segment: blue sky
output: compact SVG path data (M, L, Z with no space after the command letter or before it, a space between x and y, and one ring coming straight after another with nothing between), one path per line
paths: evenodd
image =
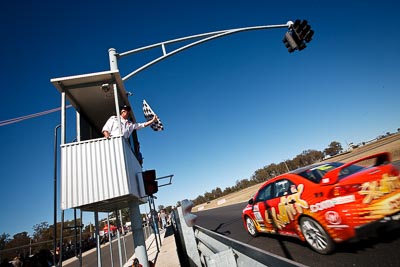
M396 131L400 126L399 91L400 77L400 58L398 24L399 3L395 1L337 1L329 3L322 1L210 1L55 1L50 3L43 1L8 1L2 5L3 14L0 18L2 40L0 117L0 121L56 108L60 105L60 95L49 79L109 70L108 49L113 47L120 53L159 42L206 32L250 26L283 24L290 20L307 19L315 31L314 39L305 50L289 54L281 41L286 29L279 29L245 32L214 40L187 50L151 67L126 81L125 87L135 94L129 98L137 119L142 122L141 101L146 99L165 124L165 132L155 132L150 129L141 130L138 134L144 159L144 169L156 169L158 176L174 174L173 185L160 188L155 205L174 205L185 198L193 199L217 187L224 189L235 184L237 180L248 178L258 169L269 164L292 158L306 149L323 150L332 141L356 143L372 139L381 134ZM32 226L45 221L53 223L53 147L54 127L60 123L60 113L52 114L0 127L0 136L2 181L0 233L14 234L24 231L32 233ZM154 50L126 57L118 62L122 77L162 54L160 50ZM85 221L93 221L93 214L85 213Z

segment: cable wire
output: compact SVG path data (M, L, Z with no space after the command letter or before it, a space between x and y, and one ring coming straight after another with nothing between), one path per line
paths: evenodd
M19 122L29 119L34 118L56 112L61 110L61 107L60 107L49 110L40 112L32 114L19 117L11 119L0 121L0 127L3 126ZM72 107L72 105L67 105L66 108L68 108Z

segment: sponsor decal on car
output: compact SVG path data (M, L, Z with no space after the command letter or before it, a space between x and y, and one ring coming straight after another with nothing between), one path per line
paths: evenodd
M367 220L374 220L382 218L384 216L395 213L400 211L400 192L387 198L385 198L381 200L369 205L361 210L359 211L366 212L366 214L364 218Z
M274 207L271 208L271 219L266 209L265 214L266 222L270 223L274 222L277 228L282 229L287 224L294 220L294 216L299 213L303 213L303 209L308 209L309 207L308 202L302 199L301 195L304 189L304 184L299 184L296 189L293 190L295 191L292 195L286 196L282 196L278 205L278 214Z
M330 228L341 229L345 228L349 228L349 225L344 224L340 224L342 223L342 220L338 212L334 211L327 211L325 214L325 218L328 223L327 227Z
M310 205L310 211L312 212L316 212L331 208L337 206L335 205L350 203L355 201L355 196L353 195L348 195L350 196L346 196L338 197L326 200L323 201L312 205Z
M255 212L253 213L255 217L256 221L263 222L263 220L260 212L256 211L258 212Z
M389 206L390 210L395 210L400 209L400 197L395 198L394 200L390 200L389 202Z
M325 213L325 218L330 224L337 225L341 223L342 221L340 215L335 211L329 211Z
M389 176L388 174L384 174L383 173L381 181L366 182L362 184L361 189L358 193L361 195L365 195L365 198L363 199L363 203L366 204L370 203L372 200L377 199L382 197L386 194L388 194L396 190L396 189L400 189L400 183L399 176Z

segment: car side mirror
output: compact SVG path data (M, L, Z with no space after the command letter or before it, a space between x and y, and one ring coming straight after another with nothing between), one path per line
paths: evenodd
M249 198L248 204L253 205L254 204L254 200L252 197L250 200Z

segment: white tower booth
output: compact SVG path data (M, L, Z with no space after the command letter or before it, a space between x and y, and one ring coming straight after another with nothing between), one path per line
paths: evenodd
M134 238L135 252L141 262L147 263L147 258L139 206L146 202L144 186L142 176L142 161L136 131L131 135L130 139L126 139L121 135L107 139L103 137L101 130L108 118L113 115L119 116L121 106L130 104L121 78L118 69L96 73L51 79L51 83L56 87L61 94L61 156L60 160L61 192L60 198L62 210L78 208L84 211L94 211L97 217L97 212L110 212L129 207ZM71 106L76 110L76 120L67 119L67 109ZM129 119L136 121L132 110ZM67 125L68 121L73 125Z

